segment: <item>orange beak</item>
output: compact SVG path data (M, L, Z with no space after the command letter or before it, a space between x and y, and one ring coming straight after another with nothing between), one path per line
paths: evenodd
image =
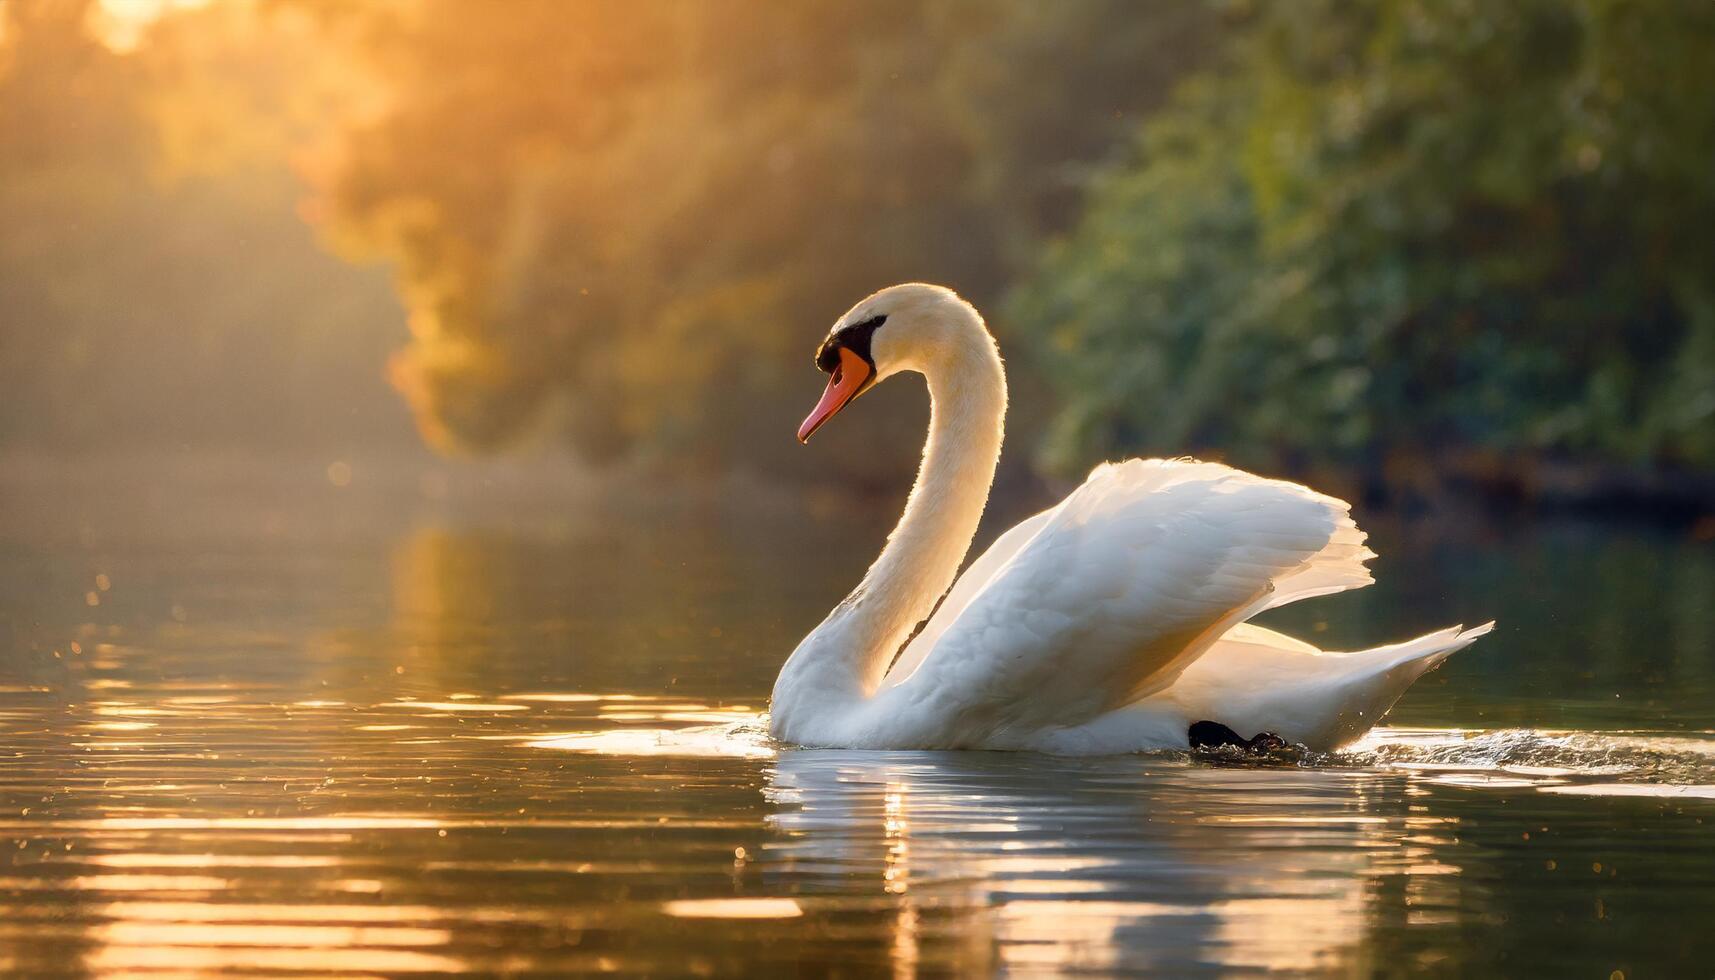
M811 435L861 393L873 372L867 362L853 351L842 347L839 351L839 364L831 375L830 380L819 402L799 428L797 438L802 443L806 443Z

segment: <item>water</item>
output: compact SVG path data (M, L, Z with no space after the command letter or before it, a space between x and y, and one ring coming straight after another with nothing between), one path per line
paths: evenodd
M757 486L601 485L558 470L190 458L69 464L8 460L0 482L0 973L257 970L330 975L594 970L729 975L788 969L853 973L1134 970L1181 976L1271 969L1293 974L1708 975L1715 960L1715 602L1715 547L1689 534L1567 524L1367 521L1381 555L1376 588L1283 611L1271 622L1334 647L1498 616L1502 628L1420 683L1381 729L1353 750L1292 765L1254 766L1171 753L1083 760L993 753L863 753L779 749L759 719L777 664L874 555L891 514L833 499L802 500Z

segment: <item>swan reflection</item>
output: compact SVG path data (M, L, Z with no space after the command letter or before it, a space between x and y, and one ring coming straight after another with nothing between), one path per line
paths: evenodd
M1354 969L1362 966L1365 934L1392 877L1404 875L1419 902L1437 904L1437 889L1460 869L1446 862L1451 838L1445 822L1403 804L1403 775L1293 769L1216 768L1160 758L1087 761L1036 756L795 750L780 752L764 795L777 809L767 820L778 833L767 865L806 894L850 895L854 879L867 878L896 905L892 948L897 969L954 959L969 966L975 945L988 948L993 967L1103 969L1119 967L1177 970L1205 964L1296 970ZM948 941L960 949L935 950Z

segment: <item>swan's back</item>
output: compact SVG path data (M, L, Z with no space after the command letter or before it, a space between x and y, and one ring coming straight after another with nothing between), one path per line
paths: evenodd
M1262 478L1218 464L1184 460L1132 460L1100 467L1062 503L1017 527L974 563L895 665L856 736L871 743L946 747L1028 745L1043 730L1073 728L1165 691L1231 628L1271 605L1369 584L1365 562L1371 555L1344 502L1289 482Z

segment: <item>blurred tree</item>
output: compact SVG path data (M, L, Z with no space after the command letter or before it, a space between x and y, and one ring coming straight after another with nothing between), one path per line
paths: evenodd
M301 188L286 166L287 148L308 138L285 104L305 92L317 39L305 24L263 23L254 4L233 2L173 12L153 24L133 51L114 51L95 30L100 10L89 0L0 0L0 276L0 444L51 450L135 444L145 452L191 444L263 448L409 440L409 427L380 374L379 363L404 329L383 275L350 267L323 253L295 211Z
M1141 18L1122 0L1080 0L1045 11L1032 1L647 3L525 1L473 13L461 0L405 0L360 8L301 0L321 16L329 36L353 45L390 85L386 108L350 128L324 183L324 214L348 253L380 255L396 263L415 339L393 359L393 373L432 442L461 449L498 447L528 430L546 403L585 453L601 458L638 450L704 465L744 461L771 469L812 465L792 450L791 431L819 388L807 357L831 318L871 289L906 278L946 281L980 300L994 299L1041 235L1071 219L1076 165L1098 159L1210 46L1214 14L1202 3L1161 4ZM866 425L828 432L856 463L852 473L883 479L912 464L922 435L907 429L912 413L897 406L867 409Z
M1011 314L1036 341L1063 406L1044 453L1049 466L1071 472L1098 458L1139 451L1223 450L1254 465L1338 464L1398 476L1415 458L1515 471L1530 461L1572 456L1623 468L1715 468L1715 181L1715 7L1700 0L1530 0L1500 5L1451 0L1258 5L1219 69L1187 82L1170 108L1145 125L1132 158L1100 178L1078 231L1048 251L1034 280L1015 293Z

